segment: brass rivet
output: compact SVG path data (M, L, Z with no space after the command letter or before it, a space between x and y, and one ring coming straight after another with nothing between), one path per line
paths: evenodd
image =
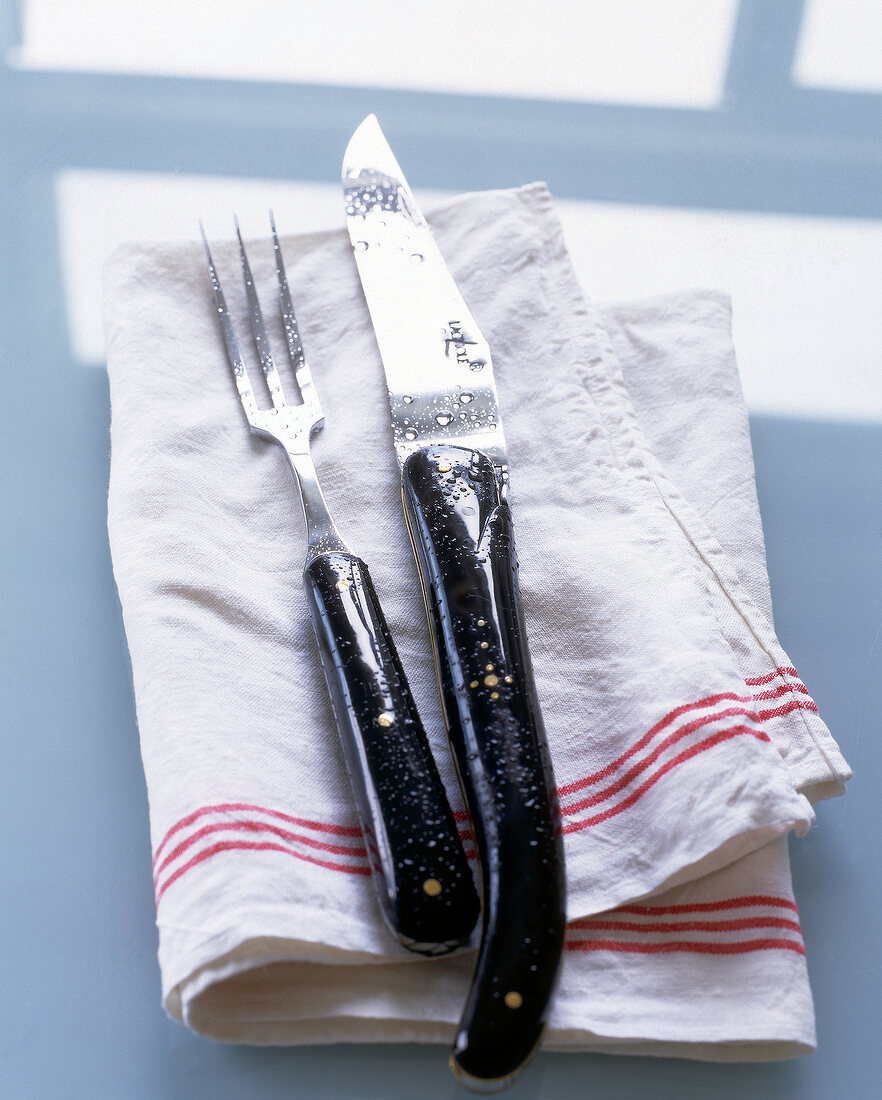
M450 472L452 468L451 462L443 461L438 463L438 468L439 472L444 473Z
M385 728L391 727L394 723L394 716L388 712L382 712L377 718L377 724L382 727Z
M504 679L506 684L510 684L513 683L514 679L511 675L508 675L504 677Z
M518 991L511 991L505 994L504 1002L507 1007L511 1009L517 1009L521 1007L523 1003L523 997Z
M479 686L479 681L477 680L472 680L470 683L470 687L475 688Z
M423 891L430 897L436 897L442 892L442 884L436 878L429 878L423 882L422 887Z
M497 676L493 674L489 674L484 677L484 685L491 687L495 687L499 681Z
M477 627L482 627L486 625L486 621L483 619L479 619L477 622Z
M499 692L493 691L490 695L491 700L495 700L499 699L500 695Z
M349 588L351 582L347 580L339 580L336 584L336 588L341 591L343 591Z
M494 671L494 665L490 663L489 663L485 665L485 671L490 672Z
M484 649L488 649L490 644L486 641L482 641L480 644L480 648Z

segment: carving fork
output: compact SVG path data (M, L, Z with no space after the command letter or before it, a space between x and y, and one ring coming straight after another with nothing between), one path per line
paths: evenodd
M400 662L365 563L346 547L329 513L310 453L310 437L323 426L323 415L304 354L273 215L270 219L284 333L302 404L288 404L271 350L238 221L236 233L255 347L272 404L268 410L258 406L204 230L200 222L218 320L237 389L251 431L284 447L299 488L307 530L307 553L302 580L366 845L377 850L380 873L373 876L384 918L406 948L425 955L445 954L466 942L478 916L479 904L459 834Z

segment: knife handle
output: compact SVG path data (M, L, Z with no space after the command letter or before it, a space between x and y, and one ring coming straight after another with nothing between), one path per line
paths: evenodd
M559 964L565 930L565 890L562 843L557 798L532 672L520 602L511 511L499 488L493 463L485 453L441 444L411 453L403 466L403 498L437 644L436 657L449 733L477 840L483 888L483 927L476 968L450 1059L455 1076L480 1092L505 1087L539 1043Z
M365 562L349 552L322 552L308 560L304 573L304 587L369 858L382 874L374 876L383 915L406 948L424 955L445 954L466 942L477 920L480 905L455 820Z

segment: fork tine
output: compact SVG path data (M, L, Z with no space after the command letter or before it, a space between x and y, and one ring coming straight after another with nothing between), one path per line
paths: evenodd
M279 295L285 335L289 354L302 400L306 404L311 405L320 416L319 403L303 348L288 281L273 213L270 209L269 218L271 228L276 270L279 286Z
M213 296L220 321L223 338L229 362L233 372L238 392L249 422L253 423L257 407L248 373L238 345L232 321L221 286L202 221L200 219L199 225L208 264Z
M234 218L246 295L248 302L251 327L256 349L273 405L277 408L285 406L285 399L280 378L272 355L254 282L237 218Z

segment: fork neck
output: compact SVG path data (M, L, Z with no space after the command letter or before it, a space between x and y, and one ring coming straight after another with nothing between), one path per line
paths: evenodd
M307 565L318 555L327 552L348 552L348 548L342 539L332 519L318 481L316 470L311 456L307 453L295 453L287 450L289 460L300 490L300 495L307 531Z

